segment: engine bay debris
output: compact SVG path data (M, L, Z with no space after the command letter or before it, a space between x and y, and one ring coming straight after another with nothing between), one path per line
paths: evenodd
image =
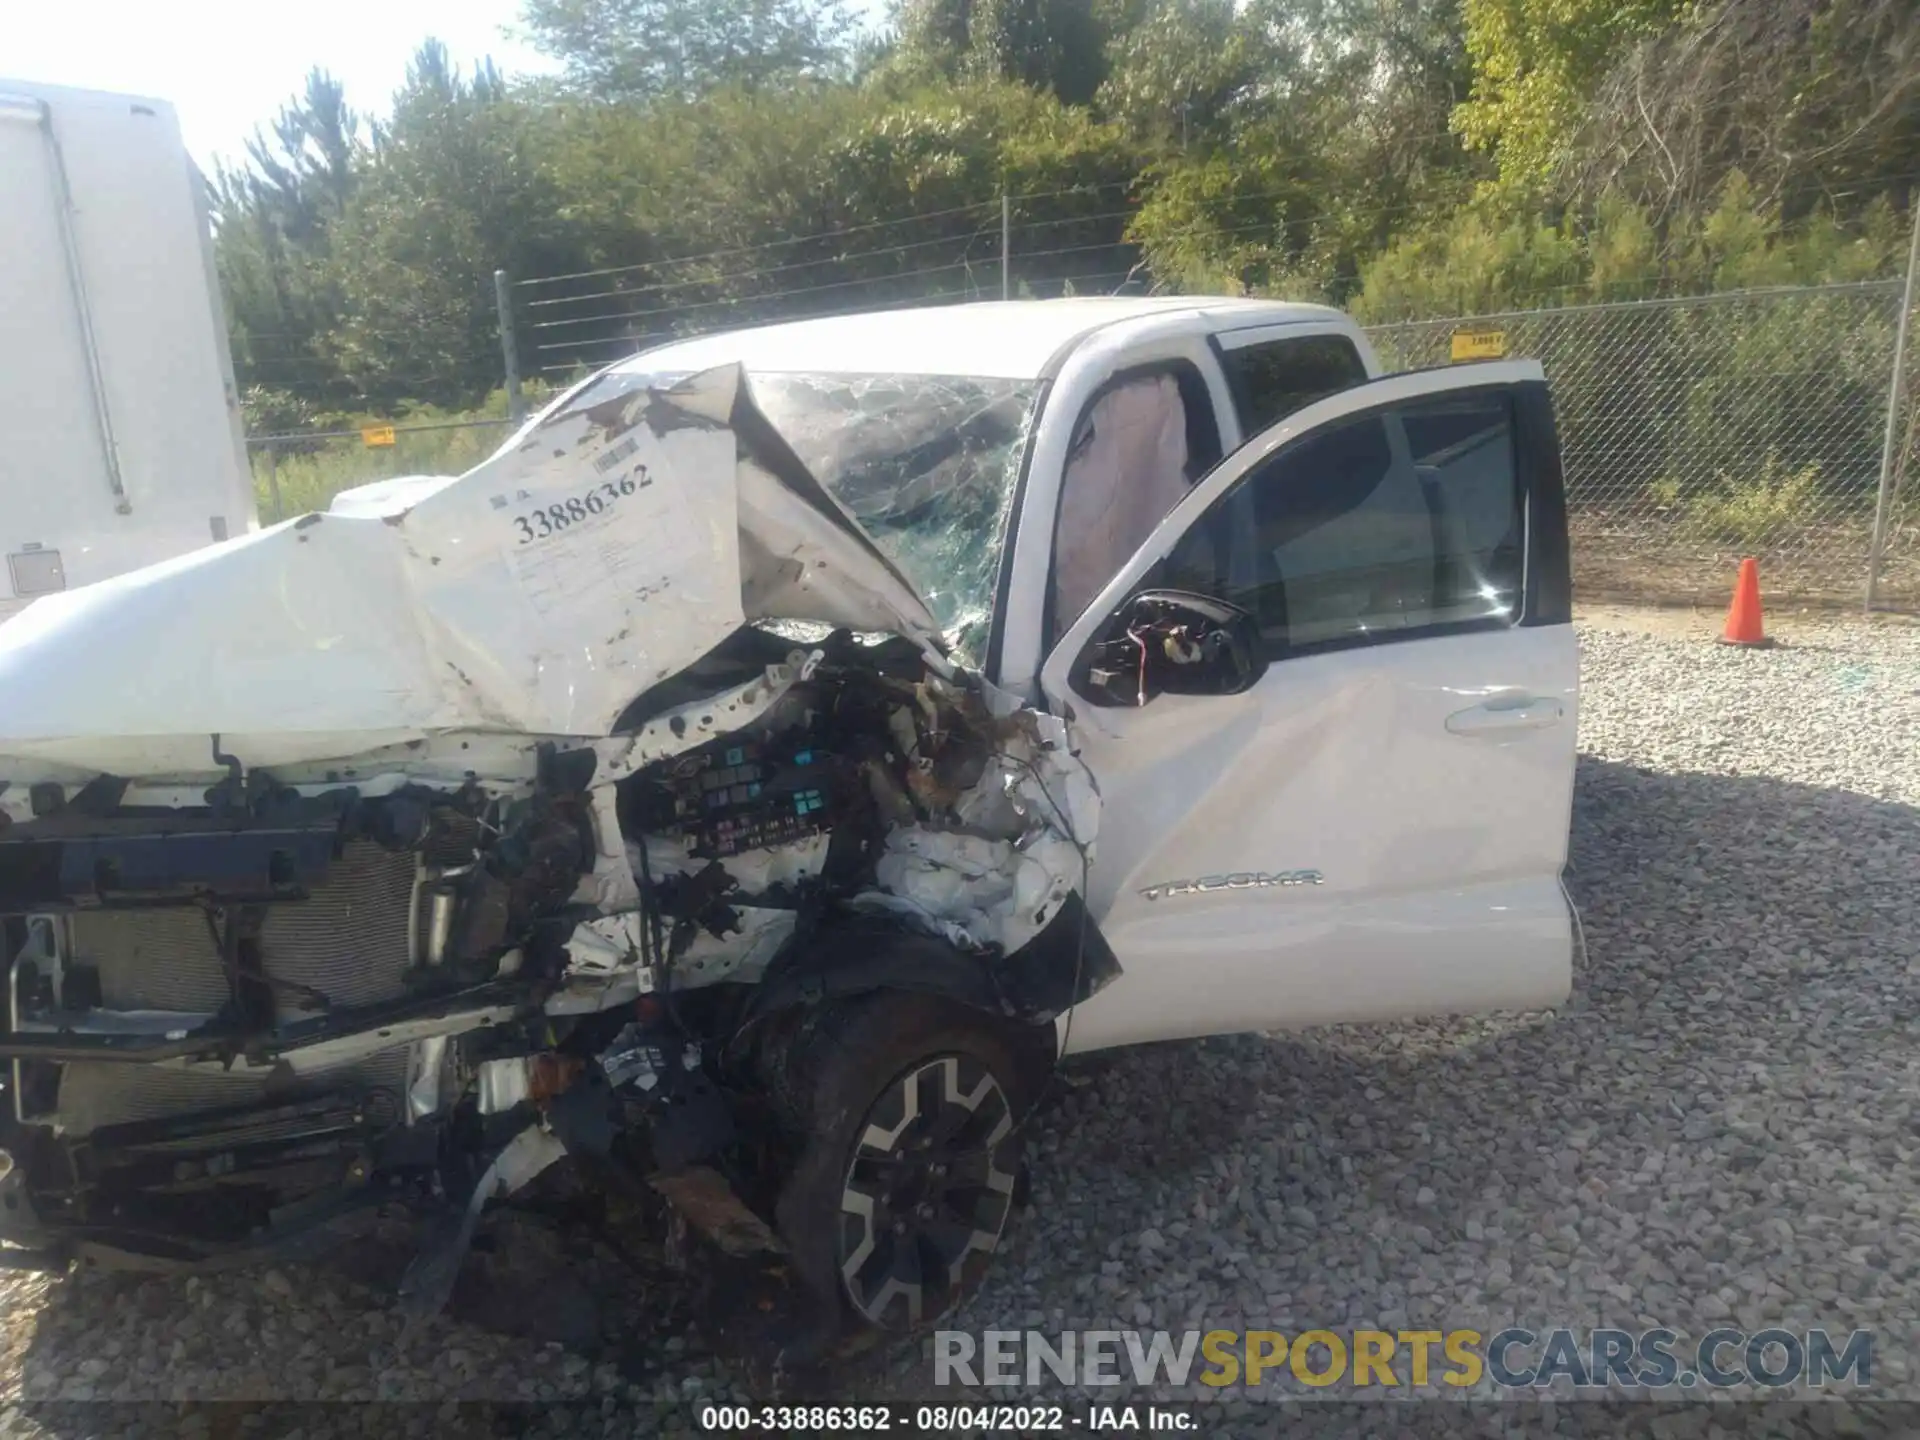
M563 1158L669 1198L723 1249L776 1250L773 1195L806 1131L793 1059L824 1005L881 990L921 994L1052 1037L1049 1023L1118 973L1081 901L1099 820L1099 795L1059 719L1024 707L947 658L924 602L784 444L731 367L663 389L607 374L562 397L482 466L452 482L406 486L36 605L0 631L0 681L22 699L0 719L0 911L5 911L8 1206L0 1237L54 1263L190 1268L279 1253L398 1208L420 1218L424 1240L401 1293L416 1315L444 1303L482 1210Z

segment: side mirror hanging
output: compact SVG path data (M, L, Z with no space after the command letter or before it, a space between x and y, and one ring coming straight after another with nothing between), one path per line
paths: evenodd
M1174 590L1146 590L1132 596L1090 644L1080 666L1080 690L1093 704L1138 707L1161 694L1224 695L1240 693L1254 685L1267 669L1257 624L1247 611L1210 597Z

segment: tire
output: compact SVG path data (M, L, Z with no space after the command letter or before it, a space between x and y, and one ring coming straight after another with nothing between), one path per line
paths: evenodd
M951 1312L982 1280L1014 1207L1021 1143L1019 1121L1053 1057L1051 1028L1014 1025L955 1003L915 994L880 992L849 1002L817 1025L792 1057L791 1088L805 1132L801 1156L777 1203L777 1219L801 1280L845 1322L887 1331L916 1330Z

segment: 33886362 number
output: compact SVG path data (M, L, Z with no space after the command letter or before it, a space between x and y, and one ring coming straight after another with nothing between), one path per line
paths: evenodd
M786 1435L814 1435L847 1432L892 1432L894 1415L891 1405L824 1405L791 1405L751 1407L746 1405L706 1405L699 1411L699 1428L706 1432L736 1431Z
M584 492L515 515L511 518L518 531L518 544L523 545L549 537L607 512L622 499L635 493L640 486L632 474L615 481L603 482Z

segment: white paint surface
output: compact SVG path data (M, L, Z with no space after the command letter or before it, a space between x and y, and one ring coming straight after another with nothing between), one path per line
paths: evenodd
M324 761L455 732L601 738L636 695L691 663L750 618L768 615L927 636L935 627L921 600L824 491L797 489L744 455L728 425L739 374L732 367L692 379L668 398L612 376L528 429L458 480L295 521L42 601L0 629L0 758L141 777L209 772L211 734L247 766Z
M849 374L922 374L1027 379L1037 378L1070 346L1102 327L1159 316L1204 316L1210 329L1237 324L1345 320L1338 311L1314 305L1212 296L1092 297L905 308L823 318L695 337L644 352L618 368L642 374L683 374L737 361L752 371Z
M1217 498L1282 444L1371 407L1478 386L1540 380L1537 363L1517 362L1388 377L1323 400L1265 432L1196 486L1062 639L1041 670L1049 703L1075 714L1078 751L1101 786L1103 842L1087 888L1089 907L1124 968L1122 977L1074 1011L1067 1044L1074 1050L1202 1034L1559 1004L1571 985L1572 921L1559 878L1566 859L1577 728L1578 654L1570 624L1411 639L1277 661L1251 689L1237 696L1160 696L1138 710L1091 707L1071 692L1068 670L1094 631ZM1224 886L1147 896L1173 883L1253 872L1319 871L1321 884ZM1497 712L1508 722L1490 730L1460 719Z

